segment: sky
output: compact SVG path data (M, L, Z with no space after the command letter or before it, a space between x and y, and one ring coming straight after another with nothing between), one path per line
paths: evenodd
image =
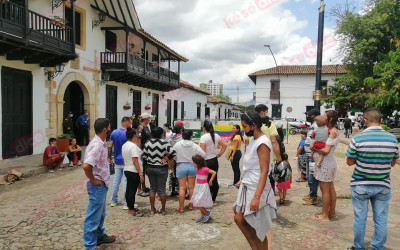
M275 56L278 65L316 65L316 44L318 28L318 9L320 5L320 0L134 0L135 6L143 28L158 39L190 60L185 63L181 63L181 79L196 85L211 80L215 82L224 84L224 94L230 96L233 102L237 102L237 94L236 87L239 86L239 102L251 101L255 86L248 76L250 73L267 68L275 67L275 63L269 50L263 46L269 44ZM338 54L339 41L335 35L336 20L329 15L330 8L343 3L347 0L325 0L326 7L325 18L323 64L341 64L341 58ZM359 6L363 4L365 0L348 0Z

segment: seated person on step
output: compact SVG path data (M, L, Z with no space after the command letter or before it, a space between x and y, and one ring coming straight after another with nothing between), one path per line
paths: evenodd
M77 166L81 166L81 155L82 151L79 145L77 145L77 142L75 138L72 138L70 144L68 148L68 152L67 156L69 160L69 166L72 167L77 164L79 165Z
M64 153L60 153L59 149L57 147L57 142L55 138L50 138L49 141L49 146L47 146L44 152L43 157L43 165L48 167L49 171L52 172L54 171L54 168L59 167L63 162L65 155Z

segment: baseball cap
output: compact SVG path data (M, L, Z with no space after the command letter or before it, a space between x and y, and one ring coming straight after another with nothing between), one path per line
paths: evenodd
M176 125L180 125L184 127L186 124L182 121L176 121L175 123L175 127Z
M150 114L145 112L146 113L142 113L141 116L142 119L152 118L152 114L151 116Z
M310 110L305 113L306 115L310 115L317 116L321 115L320 111L318 109L314 108Z

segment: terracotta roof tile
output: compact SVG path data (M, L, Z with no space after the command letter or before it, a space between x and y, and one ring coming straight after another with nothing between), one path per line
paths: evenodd
M177 53L177 52L170 48L166 45L154 37L143 29L137 29L138 33L139 33L151 40L155 43L162 47L163 47L171 53L173 54L180 59L185 62L190 61L187 58Z
M180 80L181 87L182 86L186 88L191 89L204 94L209 95L211 94L209 92L202 89L194 85L189 83L189 82L182 80Z
M250 79L255 83L256 81L256 76L275 75L311 75L316 74L316 66L314 65L291 65L287 66L280 66L266 69L262 70L249 74ZM347 72L344 65L324 65L322 68L322 74L346 74Z
M216 103L225 103L231 105L232 105L232 104L226 101L214 96L210 95L208 96L207 97L207 102Z

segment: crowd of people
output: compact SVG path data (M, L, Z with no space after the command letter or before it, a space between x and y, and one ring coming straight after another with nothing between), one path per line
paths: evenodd
M212 123L206 119L203 125L203 133L198 144L193 142L193 131L184 128L185 124L180 121L175 123L173 129L169 124L149 130L148 124L151 116L146 113L142 114L140 124L132 128L132 119L126 116L122 119L120 128L114 130L107 145L105 141L110 127L109 120L101 118L96 120L94 126L96 134L87 147L83 167L88 180L89 201L84 226L84 244L87 249L94 249L97 245L114 242L116 237L105 235L103 225L105 216L106 196L109 187L112 187L111 207L118 205L118 193L121 180L123 184L123 208L133 217L144 217L134 200L137 195L149 198L150 215L157 213L166 215L167 198L166 191L169 178L171 195L179 195L176 212L182 213L198 208L201 215L196 223L206 223L211 217L211 208L217 205L219 187L218 180L219 158L223 156L231 162L234 179L229 187L238 187L238 195L233 207L235 213L234 220L252 249L270 249L272 241L272 221L277 217L277 207L274 195L279 195L281 205L285 203L287 192L291 187L291 168L282 142L283 138L281 131L268 116L268 106L258 105L255 110L244 113L241 117L241 124L234 125L232 129L233 135L227 145L215 131ZM367 129L352 138L347 154L347 165L356 165L351 181L352 201L354 209L354 241L351 249L363 249L368 203L370 199L374 215L375 231L371 244L374 249L382 249L386 240L388 205L390 198L390 170L398 156L398 144L394 137L380 128L381 116L377 109L369 109L364 112L363 118ZM308 183L309 193L303 197L303 205L318 205L318 186L322 195L322 208L320 213L311 218L316 221L329 221L337 218L336 211L336 193L334 183L337 166L334 153L339 142L339 132L335 126L338 120L337 112L331 110L321 114L316 108L307 112L307 116L314 121L309 133L301 133L301 139L296 154L298 174L296 181ZM54 165L65 156L53 149L53 140L46 151L48 164ZM72 146L72 153L69 157L70 161L76 159L79 146ZM156 199L161 201L161 209L156 209ZM244 156L242 170L240 172L240 159ZM242 142L246 146L242 156L241 147ZM146 175L150 184L148 189L145 184ZM111 182L110 170L115 172Z

